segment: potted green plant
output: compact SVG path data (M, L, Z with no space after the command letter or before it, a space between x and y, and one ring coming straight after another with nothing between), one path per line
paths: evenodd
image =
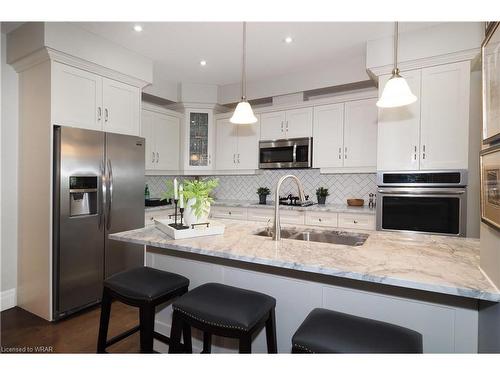
M325 204L326 200L326 197L330 195L329 194L328 189L323 187L319 187L316 191L317 201L318 199L318 204Z
M261 204L265 205L267 196L270 195L270 189L266 187L259 187L257 191L257 193L259 196L259 204Z
M202 179L198 180L182 180L183 189L182 194L184 202L184 223L188 226L199 223L207 222L210 211L211 204L214 200L211 196L212 191L217 187L219 182L218 179ZM167 186L167 190L164 194L164 198L168 198L173 196L173 189L170 182Z

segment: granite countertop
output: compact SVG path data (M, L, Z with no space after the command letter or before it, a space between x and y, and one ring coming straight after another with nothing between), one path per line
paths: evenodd
M475 239L419 234L367 231L356 231L360 233L366 233L370 235L363 245L358 247L284 239L276 243L271 238L253 235L256 231L263 228L264 224L246 221L218 220L226 226L225 234L221 235L179 240L174 240L151 225L144 228L109 235L111 239L179 251L302 271L401 287L498 302L500 301L500 292L484 275L479 267L479 240Z
M349 206L346 204L327 204L323 205L313 204L315 205L304 207L280 205L280 210L312 211L329 212L356 213L375 215L375 208L369 208L367 205L359 207ZM257 201L235 200L215 200L212 206L217 207L217 206L234 207L251 208L274 209L274 202L269 202L265 205L261 205ZM155 211L165 209L170 209L174 207L173 205L164 205L166 206L146 207L144 211Z

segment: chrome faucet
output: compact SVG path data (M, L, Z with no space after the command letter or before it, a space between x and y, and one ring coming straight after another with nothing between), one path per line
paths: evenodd
M281 186L284 181L289 178L293 179L296 183L298 188L300 203L306 202L303 186L299 179L294 175L286 175L281 177L277 184L275 194L275 208L274 212L273 235L273 241L277 241L281 240L281 231L279 209L279 194Z

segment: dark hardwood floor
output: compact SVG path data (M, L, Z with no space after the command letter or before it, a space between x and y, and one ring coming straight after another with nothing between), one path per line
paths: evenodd
M49 353L51 348L54 353L95 353L98 333L100 310L98 306L58 322L49 322L18 307L16 307L0 313L0 343L3 352L11 352L8 348L33 348L34 353L38 347L46 347ZM138 309L123 304L115 301L112 305L108 339L138 324ZM124 340L117 343L106 350L111 353L139 353L139 331Z

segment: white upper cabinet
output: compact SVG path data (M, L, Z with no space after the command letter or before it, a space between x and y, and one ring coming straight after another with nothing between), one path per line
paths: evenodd
M216 169L221 171L226 170L253 170L258 169L258 147L260 128L259 123L244 125L236 125L229 122L229 119L218 119L216 127Z
M233 124L227 119L220 119L216 121L216 170L230 170L237 169L236 156L238 152L238 129L237 125Z
M261 131L261 140L271 140L282 139L286 137L285 128L285 124L286 118L285 111L280 111L276 112L262 113L261 116L261 125L260 123Z
M319 106L314 108L313 147L313 168L337 168L343 166L344 108L344 103Z
M153 112L143 110L141 114L141 135L145 140L145 169L150 170L155 169L156 163L156 148L154 131L153 124Z
M367 167L376 168L377 130L377 114L376 99L367 99L363 100L353 101L345 103L344 140L344 167L362 167Z
M419 138L420 116L420 98L421 74L420 70L415 70L402 73L414 95L419 99L411 105L395 108L380 108L378 116L378 128L377 167L378 170L419 170L419 154L420 142ZM379 96L381 96L384 87L391 75L379 76Z
M52 68L52 109L53 123L56 125L67 126L95 130L102 130L102 125L103 112L102 103L102 77L64 64L57 63L53 63Z
M313 107L307 107L305 108L292 109L290 110L265 113L261 114L261 131L260 140L271 140L292 138L311 137L312 135L313 121Z
M420 165L421 169L468 169L468 143L470 68L469 62L444 65L422 69L421 102L421 154Z
M157 159L157 169L162 170L179 170L179 153L180 149L179 145L180 135L180 119L177 117L161 114L153 117L153 121L155 132Z
M145 169L151 171L151 170L160 171L179 171L179 153L180 149L179 145L180 133L180 119L175 116L171 116L157 111L147 110L142 110L141 136L146 139L145 156Z
M105 78L103 78L103 109L104 125L103 130L107 132L132 135L138 135L140 132L140 119L141 97L141 91L139 88L123 83Z
M318 106L314 107L313 150L313 168L320 168L327 172L371 172L375 170L376 164L377 112L376 99L370 97L369 99L355 100L344 103Z
M185 116L185 126L183 132L184 142L183 165L185 170L195 171L198 170L203 171L208 170L212 170L215 160L213 160L213 153L214 143L213 138L215 134L213 123L213 110L209 109L186 109Z
M468 139L470 80L470 61L407 71L402 73L418 100L411 105L397 108L379 109L377 165L377 170L417 170L468 169ZM389 76L382 76L379 80L379 95L380 95Z
M313 107L307 107L305 108L294 109L286 111L285 127L286 137L284 138L293 138L310 137L312 136L313 120Z
M60 63L54 62L52 66L52 116L53 124L132 135L140 135L140 110L141 90L137 87L102 77L92 73Z

